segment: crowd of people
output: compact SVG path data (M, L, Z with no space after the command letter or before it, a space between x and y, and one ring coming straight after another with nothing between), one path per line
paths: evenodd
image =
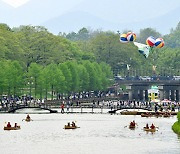
M14 108L21 105L26 106L43 106L46 104L44 103L45 101L43 98L42 100L38 99L33 99L33 97L26 96L18 97L11 97L3 96L0 100L0 111L5 111L11 108Z
M175 111L175 109L180 110L180 102L175 102L161 103L157 103L153 104L149 101L145 101L125 100L103 100L93 99L89 102L84 102L82 103L80 99L78 100L61 100L56 104L61 104L61 112L64 113L66 108L68 113L71 107L81 107L85 106L86 107L103 108L107 108L112 110L116 109L120 109L125 107L130 108L136 108L136 107L140 108L144 108L152 110L156 111L154 112L161 111ZM30 106L34 105L35 106L45 106L45 104L46 104L44 99L40 100L41 99L36 99L36 100L31 97L26 96L18 97L10 97L4 96L0 101L0 111L7 110L10 108L11 108L15 107L19 105ZM54 106L56 105L55 103Z

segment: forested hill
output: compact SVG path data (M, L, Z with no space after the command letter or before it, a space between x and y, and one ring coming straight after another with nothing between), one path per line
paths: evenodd
M11 29L8 25L4 24L0 24L0 60L17 60L26 71L32 62L45 66L52 63L58 64L70 60L80 61L83 60L89 60L92 62L104 62L108 64L112 67L112 70L119 69L125 71L128 63L132 69L136 69L147 70L151 71L153 65L157 65L157 71L159 71L163 68L168 68L172 70L176 70L179 69L180 49L179 38L180 40L180 24L177 25L176 29L172 29L171 33L165 36L163 36L158 32L154 29L150 28L141 29L137 36L137 41L140 42L145 43L146 38L151 35L155 37L163 37L165 41L165 47L158 49L154 49L150 56L146 59L138 53L137 49L134 45L130 44L121 44L119 41L119 34L109 31L105 32L98 30L90 30L86 28L80 29L77 33L73 32L67 34L62 32L58 35L54 35L45 28L40 26L22 26Z
M11 29L5 24L1 24L0 27L0 59L12 60L16 60L20 62L23 66L23 67L27 67L33 62L43 65L47 65L51 63L61 63L68 60L94 59L93 54L89 54L81 51L77 44L62 37L58 36L56 36L48 32L44 27L36 26L37 27L31 26L21 26L17 28Z
M33 88L33 96L36 98L48 97L48 93L51 91L51 96L52 100L55 92L57 97L63 94L69 94L73 92L92 91L102 91L112 84L112 70L115 74L127 76L127 74L133 76L140 75L138 76L152 75L152 73L157 73L154 75L180 75L180 46L179 41L180 37L180 24L177 25L176 29L172 30L169 35L163 36L160 33L153 29L149 28L142 29L137 35L137 41L144 43L149 34L155 37L163 37L165 42L165 47L158 49L154 48L147 59L139 53L137 48L131 43L124 44L119 42L119 34L108 31L104 32L99 30L95 31L89 30L86 28L79 29L78 33L73 32L68 34L63 33L59 33L59 35L54 35L45 28L40 26L22 26L11 29L7 24L0 24L0 94L1 95L5 94L18 96L30 93L23 90ZM156 72L152 72L152 67L156 66ZM127 64L131 68L127 72Z
M123 74L122 72L125 71L127 72L127 64L131 65L131 71L135 71L132 75L140 74L138 75L152 75L152 65L156 66L156 73L160 75L180 75L180 60L179 62L180 56L180 21L176 28L171 30L170 34L164 36L154 29L150 28L145 28L140 30L137 34L137 42L140 42L146 44L146 39L150 36L154 36L155 38L162 37L165 42L165 46L160 49L154 48L150 54L148 58L145 58L137 52L137 48L130 44L123 44L119 42L119 35L111 32L103 32L99 30L93 31L86 28L81 28L78 32L64 33L61 32L58 34L66 38L79 44L79 46L82 50L95 53L96 59L98 61L103 61L111 65L113 70L117 69ZM120 32L123 33L125 32Z

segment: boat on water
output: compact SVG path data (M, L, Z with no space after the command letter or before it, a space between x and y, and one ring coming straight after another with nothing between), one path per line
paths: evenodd
M25 121L28 122L33 121L29 118L26 118Z
M129 129L135 129L135 126L129 125Z
M152 115L151 114L143 113L142 112L141 117L151 117Z
M21 129L20 126L12 127L8 127L4 126L4 130L17 130Z
M70 126L66 125L65 124L64 129L74 129L79 128L81 127L74 126Z
M123 111L119 113L121 113L121 115L137 115L138 112L136 111Z
M170 113L166 112L163 114L163 117L170 117L172 115Z
M155 132L156 130L156 128L153 129L149 128L143 128L144 131L151 132Z

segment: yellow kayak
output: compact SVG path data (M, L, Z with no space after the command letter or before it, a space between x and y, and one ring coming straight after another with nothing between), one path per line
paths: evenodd
M18 127L4 127L4 130L19 130L20 128L20 126L16 126Z

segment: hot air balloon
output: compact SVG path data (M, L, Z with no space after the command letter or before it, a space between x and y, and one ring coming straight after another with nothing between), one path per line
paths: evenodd
M151 47L153 47L155 44L156 39L152 36L148 37L146 40L146 44L150 46Z
M131 42L134 41L135 41L136 37L136 34L133 32L128 32L127 35L127 40Z
M128 43L127 36L127 34L121 34L120 37L120 42L123 43Z
M155 46L158 48L162 48L164 45L164 40L161 38L157 38L155 42Z

